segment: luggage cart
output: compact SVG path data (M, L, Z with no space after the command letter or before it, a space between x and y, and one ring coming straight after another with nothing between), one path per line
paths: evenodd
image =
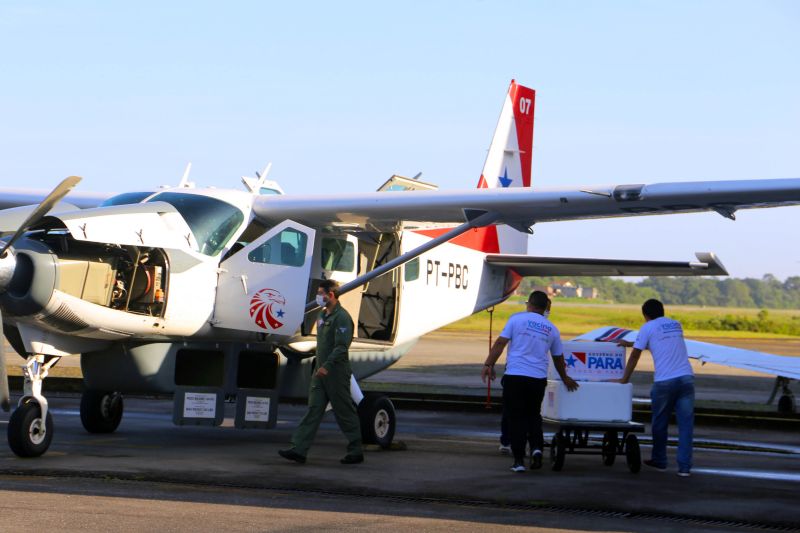
M558 426L551 442L550 454L552 470L559 471L563 468L566 454L601 455L603 464L611 467L614 463L617 455L624 455L629 469L632 473L638 473L641 468L641 453L638 439L636 433L644 433L644 425L636 422L606 422L552 419L544 418L544 422ZM603 433L602 444L590 443L589 432Z

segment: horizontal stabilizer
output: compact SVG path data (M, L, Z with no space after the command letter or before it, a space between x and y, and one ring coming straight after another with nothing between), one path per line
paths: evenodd
M520 276L675 276L702 275L706 276L727 275L727 271L713 253L696 253L697 261L691 262L580 258L552 257L540 257L523 255L491 254L486 256L486 262L493 265L511 268Z
M800 379L800 358L788 356L784 356L687 339L686 343L689 356L704 363L713 363L756 372L795 379ZM613 342L623 340L635 342L638 331L608 326L591 331L571 340L600 341Z

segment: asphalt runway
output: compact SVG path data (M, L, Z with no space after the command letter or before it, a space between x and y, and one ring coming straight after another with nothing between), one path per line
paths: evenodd
M515 475L509 471L510 459L497 453L498 413L400 412L396 450L367 449L365 464L344 467L337 461L344 453L344 440L328 414L306 465L292 464L277 456L303 412L302 406L282 406L276 430L235 430L229 417L221 428L172 426L170 401L127 398L125 417L119 430L111 435L88 435L80 425L77 396L50 397L57 430L49 453L38 459L18 459L4 446L0 447L0 530L57 528L63 531L147 530L180 531L246 531L308 529L416 529L430 531L533 527L580 530L665 531L680 529L719 531L748 526L799 526L796 495L800 494L800 449L795 435L765 431L698 428L694 476L688 479L676 477L674 466L666 473L647 470L631 475L621 457L613 467L602 466L599 456L568 455L563 472L545 469ZM738 449L717 449L722 443L734 443ZM7 423L7 414L1 413L0 429ZM650 451L643 437L644 456Z

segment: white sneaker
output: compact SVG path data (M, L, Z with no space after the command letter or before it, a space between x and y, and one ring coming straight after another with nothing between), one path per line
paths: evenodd
M511 451L511 447L509 446L504 445L500 444L499 449L499 453L503 455L510 455Z
M519 463L514 463L511 468L511 471L517 473L523 473L527 470L526 469L524 465Z
M690 477L691 475L692 474L688 471L680 471L676 474L680 477Z

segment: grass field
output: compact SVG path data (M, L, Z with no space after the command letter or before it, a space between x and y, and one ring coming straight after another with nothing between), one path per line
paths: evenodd
M691 306L667 306L667 315L682 322L687 335L698 337L757 338L795 338L800 335L800 310L768 310L766 317L759 318L760 309L695 307ZM581 334L603 326L615 326L638 329L643 322L639 305L579 302L574 299L555 299L553 305L550 318L559 328L563 337ZM442 331L486 333L489 329L489 312L483 311L445 327ZM524 309L524 302L507 302L496 307L493 313L492 329L495 334L499 333L509 316ZM759 328L763 331L751 331Z

